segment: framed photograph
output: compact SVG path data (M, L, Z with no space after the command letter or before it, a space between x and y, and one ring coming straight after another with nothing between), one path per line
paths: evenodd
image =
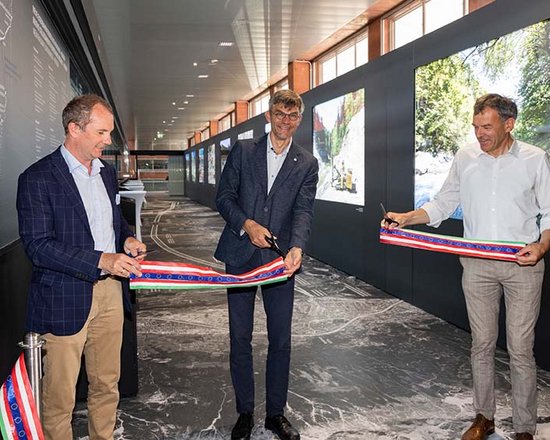
M317 105L313 109L313 152L319 163L319 182L317 188L316 198L322 200L364 206L365 200L365 165L364 161L365 135L365 115L364 88L341 96Z

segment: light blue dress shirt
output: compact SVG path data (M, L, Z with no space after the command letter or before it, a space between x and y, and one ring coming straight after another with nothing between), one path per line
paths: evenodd
M75 182L84 205L90 227L94 241L94 250L110 253L116 253L115 236L113 224L113 217L112 206L102 178L101 179L100 170L105 165L98 159L93 159L91 174L89 174L87 168L82 164L62 145L61 148L61 153L67 164L70 172Z
M274 182L285 160L289 150L290 145L292 144L292 137L289 143L281 153L277 154L273 148L271 140L269 134L267 137L267 179L268 177L267 186L268 195Z

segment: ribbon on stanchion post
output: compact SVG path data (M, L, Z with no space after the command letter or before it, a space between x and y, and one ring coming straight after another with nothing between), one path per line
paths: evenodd
M24 439L35 440L44 440L44 436L41 425L38 409L40 403L35 403L35 399L39 394L39 390L33 397L33 392L25 364L25 356L22 352L11 372L0 389L0 432L5 440L20 440Z
M42 367L42 347L45 343L38 333L30 332L25 335L24 341L19 343L19 346L24 349L25 362L30 383L31 388L36 406L38 416L40 416L41 402L41 389Z

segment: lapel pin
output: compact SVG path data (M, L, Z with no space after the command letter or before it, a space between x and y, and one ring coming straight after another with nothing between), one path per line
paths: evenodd
M296 162L297 160L296 156L293 160Z

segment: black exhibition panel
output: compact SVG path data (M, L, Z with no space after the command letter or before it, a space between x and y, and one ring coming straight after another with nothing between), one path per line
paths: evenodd
M365 232L364 227L366 206L337 203L318 199L315 203L311 237L306 248L307 253L319 259L348 273L364 275L365 257L363 246L365 238ZM349 72L333 81L322 85L302 95L305 106L303 118L294 140L308 151L313 152L313 109L315 105L329 101L364 88L364 67ZM369 180L368 173L365 179Z

